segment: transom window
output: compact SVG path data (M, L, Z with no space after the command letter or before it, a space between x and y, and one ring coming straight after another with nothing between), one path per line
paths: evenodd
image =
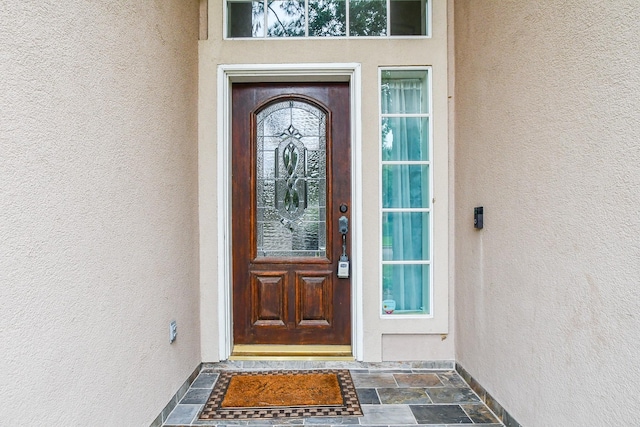
M431 285L432 269L432 172L430 107L431 102L429 69L380 69L381 183L381 238L382 266L381 313L383 317L403 315L432 315L432 289Z
M429 36L429 0L227 0L227 36L231 38L268 38L291 37L351 37L368 36L373 37L396 36Z

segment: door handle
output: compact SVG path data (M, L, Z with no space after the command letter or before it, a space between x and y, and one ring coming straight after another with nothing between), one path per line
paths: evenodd
M339 225L338 230L339 228L339 231L342 235L344 240L346 239L346 235L348 232L348 218L345 216L341 216L338 221Z
M349 278L349 260L347 254L347 249L346 236L348 232L349 225L348 224L349 222L347 217L343 215L338 220L338 230L342 237L342 253L339 260L338 265L338 269L337 274L338 278Z

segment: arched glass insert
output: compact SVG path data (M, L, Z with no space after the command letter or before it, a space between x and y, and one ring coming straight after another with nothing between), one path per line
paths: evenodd
M270 105L257 114L256 145L257 152L256 179L257 211L257 257L326 257L326 142L327 114L319 108L306 102L295 100L284 100Z

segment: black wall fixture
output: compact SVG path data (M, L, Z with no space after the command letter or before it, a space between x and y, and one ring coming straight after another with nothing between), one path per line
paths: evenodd
M474 210L474 228L478 229L482 229L483 227L483 207L475 207Z

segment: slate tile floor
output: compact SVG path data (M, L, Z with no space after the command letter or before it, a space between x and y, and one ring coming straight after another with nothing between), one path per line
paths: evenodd
M310 426L321 427L354 425L376 427L404 427L415 426L446 427L455 426L498 427L503 425L454 370L435 369L431 366L426 367L418 363L403 363L369 364L354 362L224 362L217 364L206 364L184 396L164 422L163 426L203 426L220 427L244 425L253 427L294 426ZM220 371L227 370L302 369L319 369L323 368L350 369L365 416L329 418L325 417L271 420L239 421L198 421L197 417L212 389Z

